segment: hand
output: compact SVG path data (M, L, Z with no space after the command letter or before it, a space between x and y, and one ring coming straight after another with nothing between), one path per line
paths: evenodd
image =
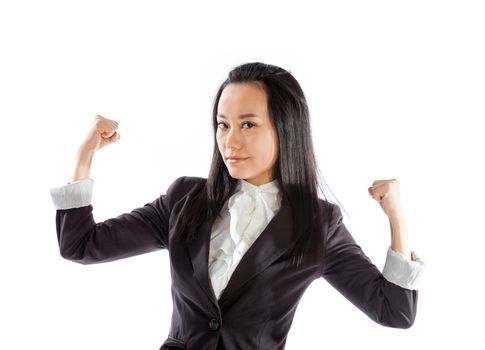
M98 150L104 147L109 144L116 142L120 139L120 135L117 131L118 127L118 123L116 121L105 118L99 115L96 115L93 127L89 131L87 136L80 149L83 152L94 154Z
M373 182L373 186L368 188L370 196L380 203L381 207L385 213L389 218L394 217L402 217L404 214L403 209L401 203L398 179L391 179L389 180L377 180Z

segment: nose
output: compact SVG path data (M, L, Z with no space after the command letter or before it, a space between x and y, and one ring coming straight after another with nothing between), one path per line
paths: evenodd
M232 129L228 131L226 135L225 142L225 147L228 149L237 149L241 148L241 144L242 140L241 138L240 131L235 128L230 128Z

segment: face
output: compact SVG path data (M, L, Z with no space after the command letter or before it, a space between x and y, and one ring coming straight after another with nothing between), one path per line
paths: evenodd
M229 173L233 178L242 179L258 186L274 180L273 168L278 156L278 139L276 130L270 118L267 103L267 95L262 87L254 83L238 83L226 85L222 93L218 104L217 127L216 136L218 147ZM233 160L228 157L238 157L242 160Z

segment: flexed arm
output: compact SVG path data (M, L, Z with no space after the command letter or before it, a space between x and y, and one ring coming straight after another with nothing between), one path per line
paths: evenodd
M336 205L332 205L328 227L325 254L322 269L322 276L345 297L374 321L385 326L397 328L408 328L412 326L416 317L418 294L417 288L421 279L425 266L423 262L413 253L414 261L389 247L386 262L382 273L364 253L344 224L340 208Z
M93 154L103 147L120 139L117 131L118 123L100 116L96 116L93 126L79 149L74 175L71 183L49 189L56 209L56 227L59 246L61 256L69 260L83 264L101 263L141 254L168 247L168 236L169 222L174 189L181 183L182 178L177 179L169 188L166 194L160 196L153 201L122 215L98 223L94 221L91 202L94 180L88 177Z
M391 233L391 245L388 250L388 258L383 269L383 273L387 280L408 289L416 289L422 277L425 265L417 255L409 247L407 227L399 188L399 183L397 179L391 179L389 180L377 180L373 182L373 186L368 188L369 195L378 202L389 220Z

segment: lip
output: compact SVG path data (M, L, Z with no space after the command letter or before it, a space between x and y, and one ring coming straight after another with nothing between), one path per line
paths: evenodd
M227 162L232 163L236 163L241 162L249 158L235 157L228 157L230 158L226 158Z

